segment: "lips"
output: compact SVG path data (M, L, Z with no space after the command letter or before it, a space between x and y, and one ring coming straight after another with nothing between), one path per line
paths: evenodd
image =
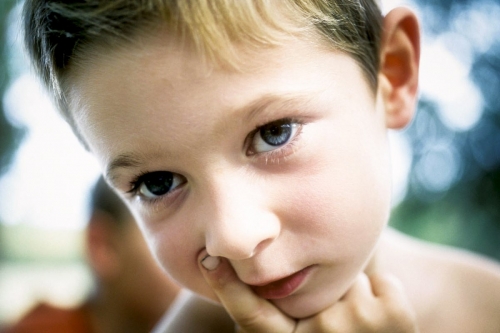
M252 285L250 286L255 293L259 296L265 299L279 299L284 298L288 296L294 292L302 283L307 276L313 266L309 266L289 276L272 282L267 284L258 286Z

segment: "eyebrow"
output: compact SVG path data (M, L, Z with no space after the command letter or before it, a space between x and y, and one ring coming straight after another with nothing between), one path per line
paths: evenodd
M255 118L260 114L271 108L274 109L281 109L286 108L301 109L301 107L305 107L310 101L312 97L310 96L306 97L305 93L300 94L296 93L289 93L282 95L270 94L266 94L258 98L237 110L236 114L241 114L245 115L242 117L243 121L248 122ZM310 94L312 92L307 92Z
M260 114L269 109L281 109L289 107L293 107L295 109L300 109L301 106L305 106L309 103L311 98L310 96L306 97L306 94L289 93L281 95L273 94L264 94L242 107L236 109L234 114L237 118L239 115L244 123L249 123ZM113 159L106 169L105 174L107 179L112 183L116 180L117 176L115 170L122 168L136 168L142 165L142 160L135 154L129 153L125 153L119 155Z
M108 166L105 173L106 177L109 181L113 183L116 177L114 170L121 168L131 168L140 166L141 163L138 158L131 154L120 154L114 159L112 161Z

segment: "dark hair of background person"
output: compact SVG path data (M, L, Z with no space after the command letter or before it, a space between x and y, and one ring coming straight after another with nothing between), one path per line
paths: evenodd
M96 211L105 212L111 216L116 224L122 225L131 218L131 214L126 206L119 197L106 183L101 175L91 191L89 201L89 210L90 214Z

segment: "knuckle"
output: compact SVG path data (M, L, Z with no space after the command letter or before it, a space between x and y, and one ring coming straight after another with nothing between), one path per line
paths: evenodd
M349 318L349 314L344 306L335 306L327 310L319 313L314 316L303 321L299 321L298 326L297 333L325 332L334 333L347 332Z
M259 308L258 309L249 313L245 312L237 312L233 313L234 319L238 324L241 327L251 331L252 329L257 327L262 317L262 310L263 309Z
M399 326L399 322L401 319L397 313L391 309L391 311L377 303L363 302L363 303L352 306L351 309L354 326L357 328L356 332L360 331L361 332L389 332L394 333L399 332L398 330L394 331L393 329L395 326Z
M341 326L342 328L342 323L339 319L327 314L328 313L321 313L314 318L315 325L314 325L317 331L338 332L340 332Z
M350 311L353 315L356 320L361 323L368 323L372 321L374 316L373 317L373 312L370 306L365 302L362 302L358 303L352 303L350 306Z
M414 309L407 309L401 308L397 310L392 310L390 319L399 324L400 327L413 327L417 321L416 314L413 310Z
M401 318L406 317L411 318L415 318L416 314L413 308L409 302L406 298L402 298L398 299L394 299L390 301L386 302L386 314L392 318Z
M233 318L239 327L242 332L250 333L255 332L263 332L263 326L266 326L266 332L273 332L269 331L269 327L264 323L268 322L272 314L263 307L259 306L251 311L239 311L237 310L232 313ZM276 328L276 332L279 332L278 328Z
M381 325L386 328L385 332L392 332L396 333L401 332L406 332L413 331L416 326L416 314L412 308L408 304L398 303L389 303L386 307L384 314L381 318Z

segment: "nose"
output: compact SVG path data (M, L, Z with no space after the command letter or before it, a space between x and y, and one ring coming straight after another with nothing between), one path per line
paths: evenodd
M240 260L250 258L271 244L280 235L281 225L279 218L273 213L265 199L265 191L260 191L256 185L245 186L240 183L236 184L232 183L225 186L220 186L210 194L210 215L205 222L205 231L206 251L213 256L221 256L233 260Z

